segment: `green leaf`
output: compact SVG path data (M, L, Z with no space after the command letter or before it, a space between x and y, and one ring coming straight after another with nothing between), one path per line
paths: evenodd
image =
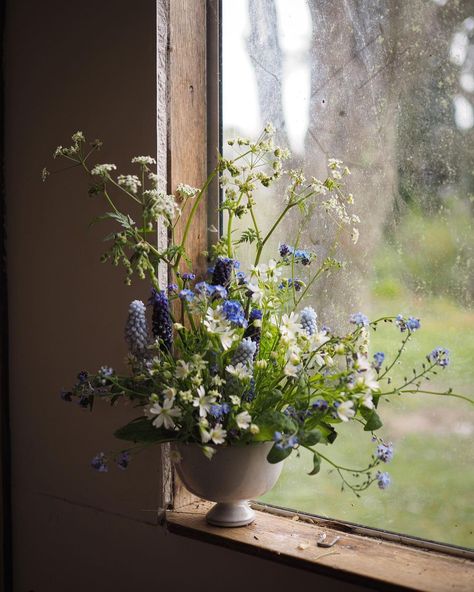
M114 432L114 436L119 439L134 442L146 442L150 443L171 440L170 434L154 427L151 421L145 418L141 417L133 420L124 426Z
M309 431L300 431L299 436L299 440L302 445L307 446L312 446L320 442L322 437L321 430L316 429Z
M382 427L383 423L378 415L375 410L371 410L363 407L360 407L360 412L363 417L366 421L365 428L364 426L364 431L374 431Z
M316 452L313 452L313 469L307 474L309 475L313 475L317 474L320 470L321 462L321 460L319 456Z
M333 426L325 422L320 422L318 427L322 435L321 442L327 444L332 444L337 437L337 433Z
M281 462L289 456L294 449L291 447L282 449L278 447L274 444L267 456L268 463L275 464Z
M241 244L246 242L250 244L254 242L257 238L257 234L255 230L253 228L249 228L242 232L242 233L239 239L236 243L237 244Z
M272 441L275 431L279 431L283 433L295 433L297 430L297 426L294 420L282 413L277 411L265 411L254 418L254 421L258 426L260 430L258 434L254 437L254 440L259 441Z

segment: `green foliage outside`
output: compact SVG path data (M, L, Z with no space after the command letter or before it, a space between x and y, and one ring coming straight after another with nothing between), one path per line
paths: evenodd
M471 406L462 402L429 395L414 395L412 399L381 401L385 423L380 433L395 446L395 459L387 466L392 478L392 486L383 492L373 486L358 499L349 490L340 495L340 479L323 464L318 478L301 475L311 470L311 458L302 453L300 458L291 457L277 486L262 499L266 502L326 516L457 545L473 547L472 493L474 489L473 452L474 412ZM433 382L433 391L451 387L457 392L472 396L474 389L474 311L466 306L472 299L472 252L474 241L469 213L458 203L447 216L428 217L415 210L404 217L394 233L389 232L375 259L371 306L365 311L372 319L384 314L410 314L421 319L421 328L413 337L397 371L400 377L408 375L424 353L429 353L434 346L443 345L451 351L450 367L440 371ZM331 447L331 459L355 467L373 450L370 435L353 430L350 438L342 438ZM384 351L389 359L396 353L398 332L394 326L385 326L378 331L372 341L372 352Z

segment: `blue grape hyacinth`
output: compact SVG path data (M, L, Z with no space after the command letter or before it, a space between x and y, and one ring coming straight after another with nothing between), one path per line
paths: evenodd
M152 324L153 336L161 341L164 347L169 351L171 351L173 339L173 333L171 315L170 317L169 302L166 294L164 291L160 291L153 289L150 299L150 303L153 307Z
M252 369L253 365L254 356L256 351L256 343L249 338L243 338L239 344L233 355L232 360L232 365L235 366L240 363Z
M301 315L300 320L301 320L301 324L303 328L309 337L310 336L317 332L317 314L311 306L307 306L301 311Z
M125 337L131 354L138 358L146 357L147 352L147 348L149 344L149 336L145 312L146 308L143 302L139 300L134 300L129 307L129 311L125 329Z
M231 279L232 270L236 263L233 259L227 257L219 256L216 261L213 271L212 280L212 285L219 285L227 288L230 283Z

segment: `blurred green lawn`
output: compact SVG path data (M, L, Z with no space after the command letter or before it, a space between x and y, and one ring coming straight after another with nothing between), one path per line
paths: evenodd
M395 445L395 456L393 462L383 467L391 473L392 485L384 492L373 485L358 498L350 491L340 492L341 481L324 463L318 476L310 477L305 474L311 469L311 459L303 452L298 459L294 453L287 461L281 478L273 490L263 497L262 501L278 505L452 544L474 547L472 500L474 488L473 453L474 407L461 400L419 394L380 402L384 426L378 433ZM451 351L451 365L440 373L430 385L435 391L452 387L457 392L474 397L474 314L447 300L415 296L398 285L393 290L380 286L375 289L371 310L364 311L373 319L384 315L409 314L421 318L422 326L413 337L397 373L400 378L410 373L414 365L419 366L425 355L440 344ZM342 425L340 437L334 445L324 451L330 458L347 466L364 467L374 449L369 434L362 432L359 425ZM385 351L388 362L395 353L401 336L396 326L386 325L379 329L372 340L372 352Z

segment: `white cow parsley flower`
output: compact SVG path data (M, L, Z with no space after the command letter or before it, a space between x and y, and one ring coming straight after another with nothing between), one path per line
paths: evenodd
M115 164L98 164L91 170L91 174L104 177L108 177L111 171L116 169L117 168Z
M135 163L142 165L142 166L147 165L156 164L156 160L153 158L149 156L136 156L138 157L133 157L131 161L133 165Z
M118 184L123 187L131 193L136 194L140 186L141 188L141 182L136 175L119 175L117 179Z

